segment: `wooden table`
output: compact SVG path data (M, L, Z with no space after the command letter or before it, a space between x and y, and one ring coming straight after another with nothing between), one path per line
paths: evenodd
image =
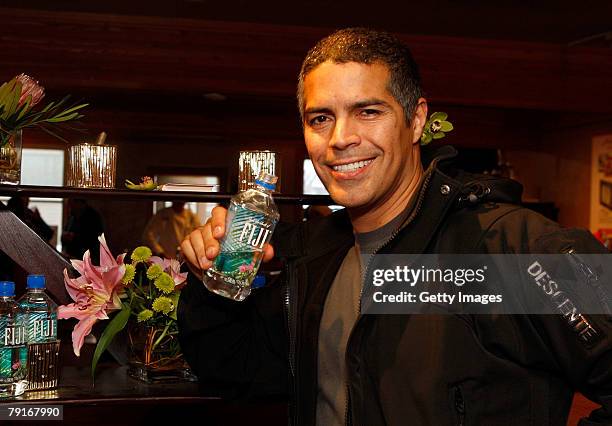
M18 425L22 426L39 424L96 425L121 425L176 426L187 424L212 426L225 425L260 424L274 426L287 424L287 404L281 400L270 400L251 402L237 402L225 401L213 395L201 394L198 383L147 384L131 378L127 374L127 367L110 363L99 366L95 387L92 384L89 367L68 366L63 368L58 390L50 391L27 392L14 400L1 400L0 404L6 404L13 407L31 407L39 405L63 405L63 422L47 420L41 421L24 420L14 421L0 421L1 425Z

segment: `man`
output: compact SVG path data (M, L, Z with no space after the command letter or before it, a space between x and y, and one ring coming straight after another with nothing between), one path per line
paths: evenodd
M155 254L162 257L171 258L175 258L180 242L201 224L198 218L190 209L185 209L185 202L174 201L171 206L158 211L148 222L143 233L143 242L150 247Z
M488 425L564 425L575 388L603 405L584 425L612 423L612 324L609 318L593 316L589 320L598 337L584 343L560 315L539 316L447 315L361 315L362 272L369 267L361 264L359 254L556 252L568 245L580 251L601 250L588 234L565 229L519 206L521 188L513 181L473 176L447 168L453 149L446 149L432 159L422 158L419 142L427 116L427 102L421 97L419 73L408 49L388 34L362 29L345 29L322 40L308 53L299 76L298 97L306 145L316 170L335 202L347 208L317 221L277 228L272 246L265 247L265 260L275 255L285 261L284 282L272 285L239 304L208 293L196 279L185 288L179 303L181 343L186 356L204 384L234 395L264 395L288 391L291 396L291 414L294 424L424 425L463 424ZM207 269L218 252L225 225L225 210L218 208L203 228L190 234L180 247L193 268Z

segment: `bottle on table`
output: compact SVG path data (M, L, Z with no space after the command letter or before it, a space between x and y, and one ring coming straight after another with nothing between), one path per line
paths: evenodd
M44 275L29 275L27 278L27 289L25 294L19 299L18 303L26 315L26 334L28 343L43 343L57 340L57 305L46 293L46 281Z
M26 390L27 384L26 376L27 374L27 351L25 321L24 314L15 300L15 286L14 282L8 281L0 281L0 398L13 397L21 395Z
M25 316L26 340L28 344L28 390L37 389L47 389L56 387L59 373L59 342L57 338L57 305L48 295L45 290L46 286L45 275L28 275L27 280L27 292L17 301Z
M264 245L270 241L274 228L280 217L272 196L278 177L262 172L255 181L255 188L245 190L232 197L226 219L225 236L220 244L220 252L213 262L212 267L205 272L203 279L205 286L212 292L234 300L243 301L251 292L251 285L256 275L262 259Z

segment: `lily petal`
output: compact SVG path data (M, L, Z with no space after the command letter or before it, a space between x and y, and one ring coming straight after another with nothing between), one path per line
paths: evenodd
M76 356L80 356L80 350L83 344L85 336L90 334L93 326L98 319L94 316L89 317L85 318L77 323L72 332L73 350Z

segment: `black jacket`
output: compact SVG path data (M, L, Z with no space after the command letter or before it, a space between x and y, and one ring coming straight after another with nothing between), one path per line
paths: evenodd
M560 315L360 315L348 342L346 354L350 407L346 407L350 423L358 425L564 425L575 389L604 406L582 424L612 424L612 319L600 316L588 317L598 334L597 342L585 345ZM180 339L185 355L204 385L228 396L290 394L293 422L300 425L313 425L316 411L318 335L325 297L345 254L354 243L352 228L344 211L329 217L299 225L280 227L275 234L275 251L284 261L284 272L278 280L240 304L209 294L201 283L193 280L184 290L179 303ZM565 230L535 213L513 204L520 201L520 186L514 182L443 171L444 155L431 162L413 214L378 253L522 253L537 252L558 253L570 246L580 252L599 252L602 247L585 231Z

